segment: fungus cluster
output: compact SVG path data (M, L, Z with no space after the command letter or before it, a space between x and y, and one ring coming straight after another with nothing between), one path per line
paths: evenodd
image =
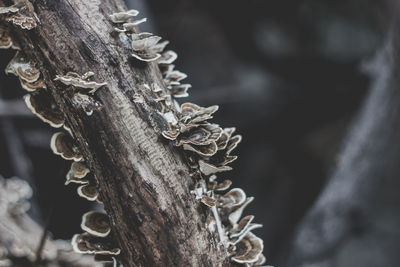
M217 124L208 122L213 118L213 114L218 110L218 106L202 107L192 103L177 104L176 99L188 96L188 90L192 85L180 83L188 76L186 74L174 69L173 63L177 58L177 54L170 50L164 51L168 41L160 42L161 38L148 33L137 33L135 26L144 21L127 22L140 13L135 10L130 10L125 12L115 13L110 16L112 22L118 25L115 30L130 37L134 57L142 61L149 62L154 61L158 66L162 75L162 80L145 86L152 91L155 96L154 100L160 104L160 111L168 126L162 133L164 137L172 142L176 146L184 149L188 164L191 170L191 176L196 182L192 192L199 201L211 209L214 219L208 222L209 226L216 225L221 240L224 244L233 262L249 266L259 266L265 262L265 258L262 253L263 249L263 241L250 232L262 226L253 222L254 216L246 216L241 218L244 209L254 198L247 197L242 189L235 188L222 195L222 191L228 190L232 182L228 180L218 181L216 174L233 169L228 165L238 158L231 154L242 138L239 134L234 136L235 128L222 128ZM142 103L143 100L139 94L135 94L134 103Z
M116 247L115 243L110 236L111 228L108 217L105 213L95 211L91 211L84 214L82 218L81 227L85 232L80 234L76 234L72 239L72 244L74 251L84 254L94 254L96 261L105 262L112 262L115 260L112 258L120 254L120 249Z
M12 74L18 77L22 88L29 92L24 97L27 107L39 118L53 127L58 128L63 127L67 132L57 132L51 137L50 146L53 153L62 157L63 159L72 161L70 169L67 174L65 184L73 183L78 184L77 191L78 195L90 201L94 201L101 202L98 197L99 196L94 177L89 175L90 171L83 160L83 157L77 145L70 129L65 123L64 115L48 91L42 77L41 73L34 63L28 60L24 53L15 44L7 27L0 25L1 48L13 48L18 50L5 69L6 74ZM95 212L87 212L83 217L81 226L84 233L75 235L72 241L72 247L74 251L83 254L96 254L95 261L108 262L113 261L112 257L119 254L120 250L111 244L115 244L109 235L111 229L108 222L107 214ZM65 75L57 75L54 80L58 81L67 86L70 86L76 90L72 98L74 104L80 107L90 116L94 109L98 108L98 104L89 94L94 94L98 88L106 85L106 83L99 83L90 79L94 76L94 72L88 72L83 75L79 75L73 72L69 72ZM17 7L9 7L9 13L17 13L12 11ZM5 7L0 12L6 13Z
M203 204L211 209L215 220L207 222L209 226L216 225L220 238L234 262L250 266L259 266L265 262L265 258L262 254L264 242L250 231L263 226L259 224L253 223L254 216L246 216L241 218L244 208L253 201L253 197L247 197L244 191L239 188L234 188L222 195L222 191L228 190L232 183L229 179L218 182L216 174L231 170L230 164L238 157L231 154L242 138L239 134L234 136L235 128L223 128L209 121L217 110L219 106L201 107L192 103L183 103L175 114L173 119L168 120L169 129L162 132L163 137L173 142L175 146L183 148L187 157L188 163L191 169L191 175L196 181L194 190L192 192Z
M13 0L14 4L10 6L6 7L0 7L0 15L3 16L5 21L9 22L18 27L24 30L30 30L34 29L37 25L38 19L34 11L33 5L29 1L19 0Z
M202 107L192 103L178 104L177 99L188 96L188 89L192 86L181 82L188 76L174 68L173 62L177 59L177 54L170 50L164 51L169 41L161 41L161 37L146 32L138 33L136 27L147 19L132 20L140 13L135 10L110 14L111 21L116 24L114 31L129 38L131 44L132 56L138 60L157 65L162 75L162 79L145 86L153 93L155 102L159 103L160 108L159 112L165 119L168 128L161 132L162 136L184 151L195 185L191 192L198 201L210 210L206 224L211 232L217 231L232 261L247 266L258 266L266 262L263 253L263 241L251 232L262 226L253 222L254 216L249 215L242 218L243 210L254 199L247 196L241 188L234 188L225 193L231 186L231 180L218 180L216 174L231 170L230 164L238 157L231 154L243 137L234 134L236 128L223 128L210 121L219 106ZM56 132L51 139L51 150L66 160L72 161L71 167L66 176L66 184L74 183L79 185L76 192L86 200L101 202L95 181L84 161L70 129L65 123L63 114L47 91L40 72L32 62L28 61L22 52L18 51L7 67L6 72L18 76L22 87L29 92L24 98L27 105L40 119L56 128L63 127L68 132ZM72 246L76 252L84 254L94 254L97 261L111 262L121 252L110 235L111 229L108 217L105 213L91 211L83 215L81 227L84 232L73 237ZM99 88L106 85L92 80L94 73L88 72L82 75L69 71L66 75L58 75L53 79L76 90L72 98L73 103L83 108L87 115L91 115L96 104L91 95ZM36 21L30 16L23 19L20 3L7 8L0 8L0 14L6 15L6 20L24 29L32 29ZM0 47L18 49L7 29L0 27ZM135 93L133 103L144 103L144 97Z
M74 72L69 72L65 75L56 75L55 81L59 81L68 86L72 86L75 88L82 90L82 89L87 90L87 93L92 94L96 92L99 88L107 85L107 83L106 82L100 83L93 81L89 79L94 76L94 72L87 72L81 76L78 74Z
M22 88L29 92L23 97L27 106L32 112L34 114L43 121L53 127L58 128L64 126L64 116L54 100L46 89L46 85L40 71L33 62L29 61L26 56L18 47L12 45L8 47L18 50L15 55L8 64L5 70L6 74L12 74L18 77ZM16 43L11 39L11 44Z

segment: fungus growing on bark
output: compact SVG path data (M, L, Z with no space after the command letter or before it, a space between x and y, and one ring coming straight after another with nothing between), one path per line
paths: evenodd
M19 13L15 13L7 17L5 21L10 22L17 26L18 26L22 29L26 30L30 30L36 27L37 25L36 20L33 18L29 16L24 15Z
M78 149L73 139L70 135L63 132L57 132L52 136L50 145L52 150L54 154L59 155L63 158L67 160L71 160L78 161L82 160L82 156L78 150Z
M94 72L87 72L81 76L78 74L74 72L69 72L65 75L56 75L55 81L59 81L68 86L72 86L78 88L87 89L91 89L87 92L91 94L92 94L96 92L99 88L107 85L107 83L106 82L100 83L93 81L89 81L90 77L94 76Z
M246 199L246 195L244 191L242 189L238 188L234 188L232 189L219 198L219 206L222 208L228 208L230 209L240 205L244 203Z
M37 116L43 121L47 123L51 126L57 128L61 127L64 123L64 117L62 112L58 108L56 104L47 92L43 90L39 90L30 94L26 94L24 97L25 102L28 108Z
M203 160L199 160L199 166L200 170L204 175L208 175L220 172L228 171L232 170L232 167L228 166L220 166L218 167L208 163Z
M31 83L35 82L39 79L40 75L40 71L30 62L26 59L25 55L22 52L18 51L6 67L5 71L7 75L8 74L13 74L17 76L21 79L29 83Z
M161 39L161 37L153 35L153 34L146 32L141 32L143 33L132 34L132 43L131 41L133 52L132 56L142 61L149 62L154 61L161 57L162 56L158 53L157 44Z
M90 171L84 163L80 161L81 162L73 162L71 165L70 171L73 176L74 177L80 179L85 177Z
M203 145L208 145L214 142L215 143L219 138L222 133L222 129L216 124L205 124L194 128L180 135L176 145L179 146L183 144L191 144L200 146Z
M163 131L162 134L166 139L173 140L177 140L175 139L179 136L180 132L179 130L165 130L167 131Z
M160 56L162 57L157 61L158 63L159 68L162 75L164 76L168 73L174 70L175 66L176 65L170 64L163 64L159 63L161 58L164 56Z
M133 17L137 16L139 13L139 11L132 9L131 10L120 12L114 13L111 15L110 16L112 22L115 23L124 23L126 22Z
M11 6L7 7L0 7L0 14L8 14L15 13L19 11L19 8L16 6Z
M161 54L161 55L157 61L158 64L160 65L164 65L171 64L176 60L178 56L177 53L171 50L168 50Z
M203 157L210 157L214 155L217 151L217 145L214 143L216 142L213 142L207 145L199 145L183 144L183 149L189 151L191 151Z
M224 191L228 189L232 185L232 181L228 179L225 180L219 183L216 181L215 180L216 176L214 175L209 178L208 188L211 190L216 191Z
M16 68L17 76L21 77L19 78L29 83L33 83L35 82L39 79L40 75L40 71L36 68L30 64L29 63L29 68L27 65L23 65L19 66Z
M173 85L168 87L168 89L171 95L176 98L181 98L189 96L188 92L188 89L192 87L190 84L181 84L177 85Z
M236 205L234 205L230 207L226 207L229 212L228 219L228 220L231 225L235 225L239 220L242 215L244 208L254 200L254 197L248 197L243 203Z
M78 178L82 178L86 176L90 171L83 162L73 162L71 165L71 171L74 175L74 176Z
M146 22L148 20L145 18L131 22L123 23L122 26L123 27L122 29L116 28L114 29L118 32L124 33L126 32L131 33L135 32L135 28L142 23Z
M240 237L245 235L246 233L258 228L262 227L262 225L260 224L252 224L254 217L253 215L249 215L244 217L239 221L239 223L234 226L230 232L229 237L230 235L231 240L234 238L240 238Z
M166 74L164 78L164 82L168 85L169 85L173 82L179 82L184 79L187 78L187 74L184 73L177 70L172 71L167 73Z
M201 199L201 202L207 206L210 207L210 208L215 206L217 202L215 199L209 196L205 195L203 195Z
M228 189L229 189L232 184L232 181L228 179L227 179L222 182L217 184L216 188L214 189L217 191L224 191Z
M75 93L72 98L72 101L75 106L80 108L85 112L87 116L91 116L92 115L94 110L97 110L101 108L101 106L99 102L98 102L92 97L88 95L81 93L77 92L79 93Z
M103 237L105 237L110 233L111 229L109 222L108 216L106 214L95 211L91 211L86 213L85 213L82 218L81 226L82 230L83 230L94 236Z
M73 248L75 252L83 254L90 254L111 255L119 255L121 251L119 248L115 248L115 246L110 238L103 238L94 236L88 233L84 233L80 234L75 234L72 239L71 243Z
M89 181L89 184L82 185L77 188L77 191L78 195L90 201L94 201L96 200L98 196L98 192L96 186L92 184Z
M232 257L232 261L243 264L249 264L257 262L263 250L263 241L250 232L246 234L246 235L236 246L235 256Z
M66 174L66 178L65 185L67 185L71 183L80 184L87 184L89 183L89 179L83 179L83 177L81 178L75 177L73 173L74 172L68 171L67 176Z
M46 88L46 84L42 81L44 80L38 79L37 81L33 82L28 82L20 78L20 83L23 89L24 89L29 92L32 92L37 90L38 89L42 88Z
M219 106L216 105L205 108L189 102L181 104L181 118L180 120L185 123L199 123L213 118L212 115L214 113L218 110Z
M0 25L0 48L3 49L7 49L13 46L13 41L10 35L9 31L7 27L3 25Z

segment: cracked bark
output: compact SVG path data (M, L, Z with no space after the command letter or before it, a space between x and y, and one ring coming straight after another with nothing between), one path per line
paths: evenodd
M160 137L160 133L166 126L164 121L156 111L159 107L155 101L152 92L140 84L163 83L156 63L144 64L130 57L129 42L112 33L114 26L108 19L109 14L126 9L122 1L118 0L92 1L68 0L45 0L33 2L36 13L42 24L29 32L14 28L15 33L24 51L37 65L43 74L49 91L65 115L66 121L71 128L87 163L97 179L99 192L112 224L112 233L122 251L120 259L124 266L230 266L225 250L220 243L216 233L210 233L205 227L205 222L208 211L189 193L193 186L187 167L180 153ZM88 71L94 71L96 81L107 82L107 86L99 89L93 98L101 104L89 117L72 99L74 89L53 81L57 74L62 75L69 71L73 71L82 74ZM145 100L144 104L133 103L133 96L136 92L143 95Z

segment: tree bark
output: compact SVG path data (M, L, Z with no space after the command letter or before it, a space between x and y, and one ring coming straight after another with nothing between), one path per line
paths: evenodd
M143 85L155 82L163 86L160 71L155 63L144 64L130 57L130 43L112 32L114 27L108 16L114 12L127 10L121 0L88 1L72 0L43 0L33 2L35 11L41 23L34 30L26 31L14 28L15 33L25 54L37 64L45 79L48 89L62 110L83 155L98 183L98 189L106 211L112 224L112 233L122 251L120 259L124 266L230 266L225 249L221 244L217 235L206 229L205 222L208 212L190 192L194 182L189 175L189 170L180 152L163 139L160 134L166 127L165 121L157 111L159 107L151 90ZM95 72L95 81L107 82L107 86L100 88L93 97L100 104L91 115L87 115L85 111L73 101L74 87L65 88L53 80L58 75L65 75L69 70L83 75L87 71ZM133 102L134 93L144 96L144 104Z

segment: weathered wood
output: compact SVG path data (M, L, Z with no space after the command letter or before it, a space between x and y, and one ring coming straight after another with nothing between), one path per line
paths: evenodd
M43 74L48 88L65 115L67 123L71 128L85 159L98 182L100 195L112 224L112 232L122 251L120 259L124 266L230 266L229 259L216 234L208 231L205 226L207 211L190 193L193 183L182 155L160 136L161 130L166 128L165 120L157 113L159 106L151 90L142 85L157 81L159 85L163 84L157 65L153 63L144 64L131 57L129 43L119 35L112 32L114 27L108 18L109 14L126 9L121 0L90 1L70 0L44 0L33 2L35 11L41 22L38 27L30 31L14 29L24 51L36 63ZM101 105L93 111L93 115L88 115L72 98L74 91L72 87L66 89L61 83L53 81L56 75L65 75L69 70L82 74L88 71L95 72L94 79L99 82L107 82L107 86L100 88L92 97ZM146 101L142 104L133 102L134 93L141 94Z

